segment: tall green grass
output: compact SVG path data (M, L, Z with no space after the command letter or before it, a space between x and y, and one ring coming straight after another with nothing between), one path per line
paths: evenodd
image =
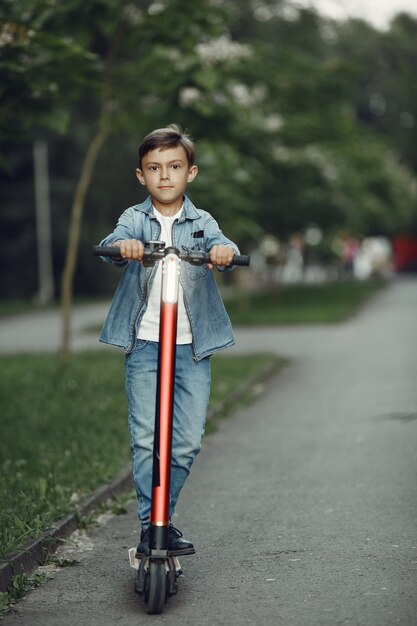
M55 355L31 355L4 357L0 360L0 397L1 419L0 456L0 559L28 540L36 536L60 517L74 509L76 502L103 483L113 478L131 460L127 427L127 407L124 388L123 356L117 352L75 354L66 368L59 367ZM211 405L220 404L237 385L247 380L274 357L266 355L245 357L219 356L212 359L213 379Z
M234 298L227 301L227 310L234 324L247 325L311 324L318 323L333 323L342 321L353 315L362 304L387 284L381 280L371 280L369 281L341 281L316 285L303 285L283 286L251 294L243 295L240 299Z

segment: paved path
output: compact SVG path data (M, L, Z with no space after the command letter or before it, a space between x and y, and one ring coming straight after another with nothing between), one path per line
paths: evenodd
M0 319L0 353L6 354L19 353L30 351L49 352L55 352L59 350L61 335L61 320L59 310L51 310L25 314ZM74 307L71 323L71 345L73 350L91 349L103 347L98 342L97 332L91 332L91 327L103 323L110 303L101 303Z
M125 550L138 541L133 504L128 515L113 518L89 534L78 554L79 566L61 569L52 580L30 594L4 622L5 626L131 626L144 623L199 626L242 625L281 626L332 626L341 625L382 626L417 625L417 281L409 280L395 283L349 323L331 327L237 330L238 351L276 350L291 357L292 363L270 383L256 403L224 421L219 431L207 438L180 501L176 522L197 545L197 555L183 559L187 577L181 580L179 594L170 600L162 616L147 616L142 601L135 596Z

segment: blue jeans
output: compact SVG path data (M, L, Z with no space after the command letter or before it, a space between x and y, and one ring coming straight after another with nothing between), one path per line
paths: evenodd
M126 378L126 388L129 411L129 427L131 439L132 465L133 475L138 501L138 513L142 529L149 527L152 487L153 446L154 435L158 352L159 343L149 341L137 340L134 350L126 356L125 364ZM176 363L170 495L170 518L172 517L179 494L190 471L191 466L201 447L201 440L204 433L206 414L210 391L211 378L210 357L194 362L191 344L176 345Z

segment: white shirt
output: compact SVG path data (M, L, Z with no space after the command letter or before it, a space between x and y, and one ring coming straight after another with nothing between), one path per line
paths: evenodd
M148 305L139 327L138 334L138 339L159 342L159 330L160 308L162 273L162 262L158 261L157 271L154 278L148 300ZM181 284L179 285L178 314L177 344L187 344L192 343L192 333L188 317L184 303L183 290ZM153 207L154 213L161 226L160 240L165 242L166 247L172 246L172 228L173 224L181 215L183 207L173 216L165 216L158 211Z

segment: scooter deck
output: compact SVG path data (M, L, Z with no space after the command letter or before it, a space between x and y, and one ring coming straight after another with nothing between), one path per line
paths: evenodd
M181 556L195 554L196 551L195 548L184 548L186 549L178 550L168 550L167 552L167 556ZM140 560L140 559L151 556L151 552L148 554L142 553L135 551L135 557Z
M136 570L139 570L140 564L143 559L149 559L149 556L143 554L139 554L136 552L136 548L131 548L128 550L129 558L129 562L131 567ZM178 558L174 555L170 555L170 558L175 568L176 576L177 577L182 575L182 569ZM145 560L145 569L148 564Z

